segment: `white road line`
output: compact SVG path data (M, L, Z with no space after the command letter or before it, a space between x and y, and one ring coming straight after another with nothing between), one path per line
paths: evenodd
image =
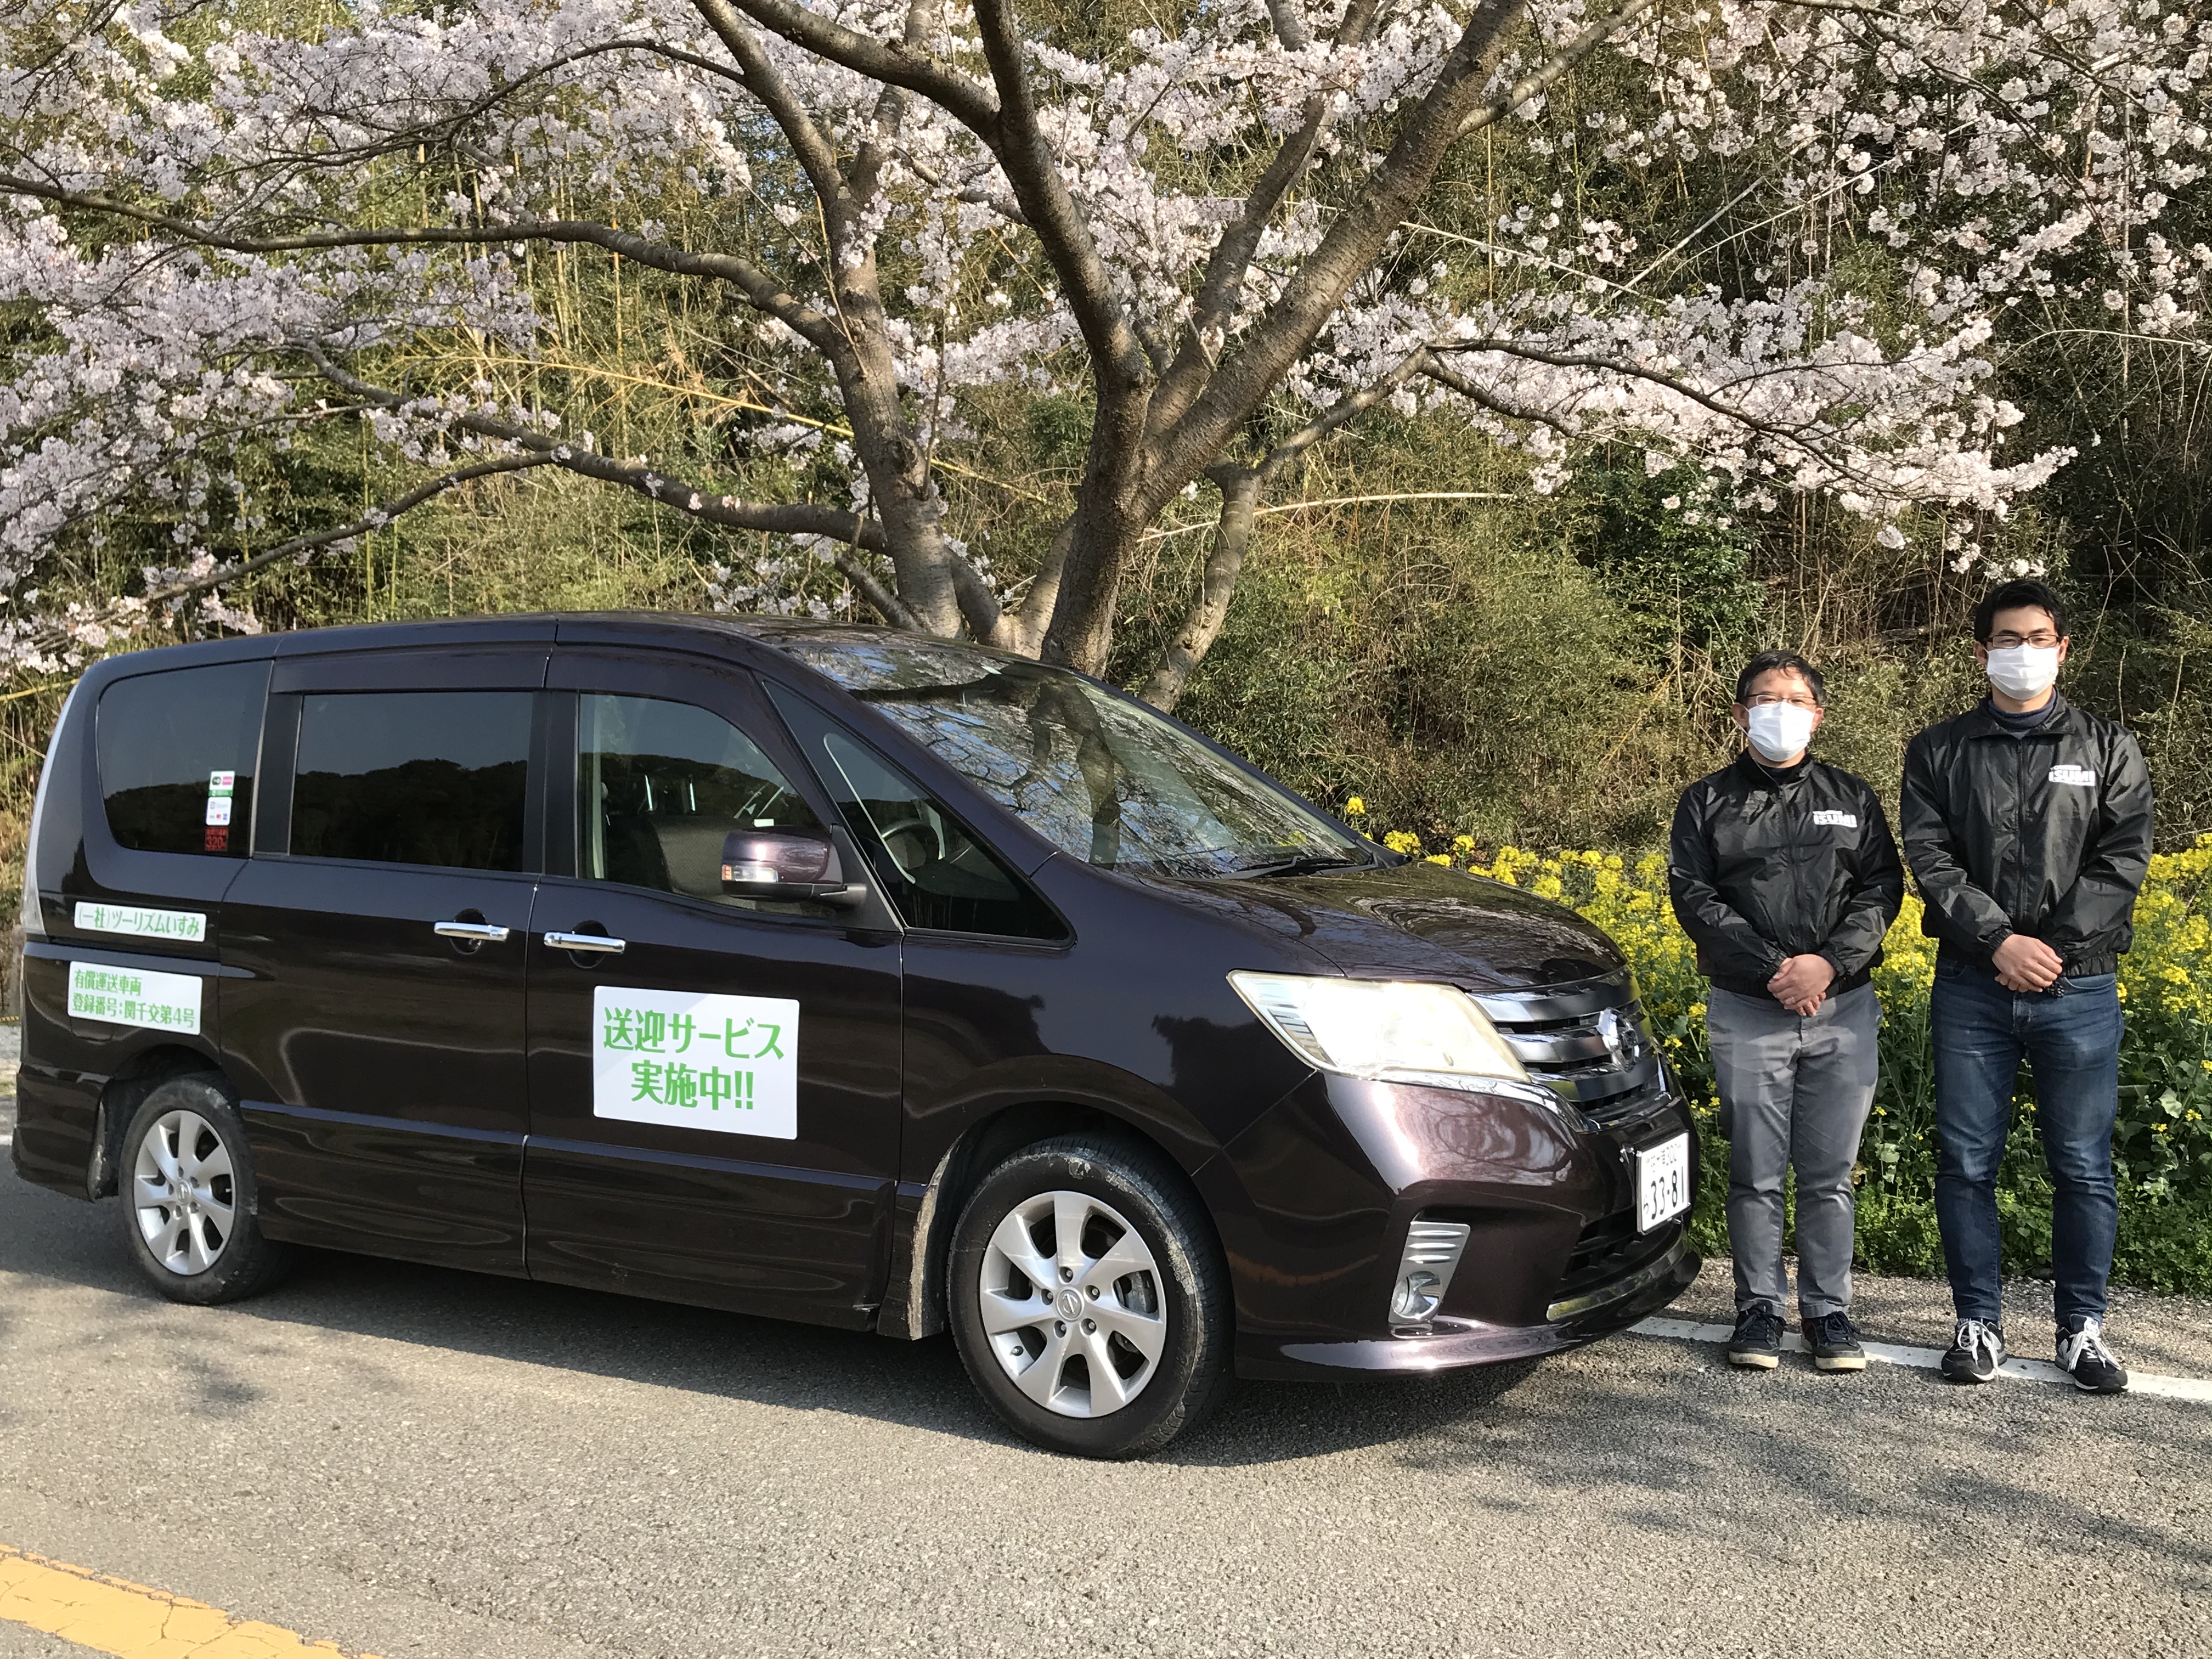
M1731 1327L1655 1316L1630 1328L1633 1334L1723 1346L1734 1336ZM2134 1371L2130 1384L2130 1393L2212 1404L2212 1382ZM1869 1360L1932 1370L1939 1368L1942 1354L1937 1350L1868 1341L1863 1343ZM2002 1376L2071 1387L2072 1380L2054 1364L2012 1358L2000 1369ZM1801 1334L1790 1331L1782 1340L1786 1352L1809 1352Z

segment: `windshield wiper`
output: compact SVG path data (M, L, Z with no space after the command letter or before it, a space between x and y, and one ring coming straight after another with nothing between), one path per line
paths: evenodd
M1310 873L1337 868L1365 867L1368 860L1343 854L1312 853L1237 867L1228 872L1234 878L1256 878Z

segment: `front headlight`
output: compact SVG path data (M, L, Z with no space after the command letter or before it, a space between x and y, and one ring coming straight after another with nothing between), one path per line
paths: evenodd
M1528 1071L1473 1000L1455 988L1441 984L1241 972L1228 975L1233 988L1283 1042L1318 1069L1364 1079L1463 1089L1480 1089L1501 1080L1527 1084Z

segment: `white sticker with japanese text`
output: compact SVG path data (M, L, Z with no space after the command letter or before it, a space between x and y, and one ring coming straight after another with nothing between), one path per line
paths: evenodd
M594 1116L786 1139L797 1139L796 1091L799 1005L796 1000L602 986L594 988L592 1060Z
M70 966L69 1013L73 1018L198 1035L200 1031L203 980L198 976L143 971L73 960Z
M79 901L75 904L74 922L81 929L198 943L204 942L206 936L205 914Z

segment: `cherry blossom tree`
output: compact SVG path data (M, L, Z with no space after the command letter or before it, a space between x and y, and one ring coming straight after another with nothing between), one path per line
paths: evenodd
M2195 351L2210 250L2169 234L2179 200L2203 173L2209 24L2166 2L1657 0L1239 0L1122 18L1108 8L781 0L461 0L433 11L356 4L303 17L195 0L18 0L0 39L0 301L21 320L0 349L0 585L21 591L0 647L41 661L186 603L216 625L253 625L217 595L270 562L311 556L486 476L551 468L634 492L701 524L787 538L888 622L1103 670L1123 580L1144 536L1195 495L1219 507L1189 611L1144 691L1171 706L1223 625L1261 504L1316 447L1371 410L1468 422L1525 459L1529 488L1554 489L1592 444L1634 445L1654 473L1686 464L1711 481L1690 511L1757 514L1796 492L1825 491L1901 546L1911 515L1935 515L1954 560L1977 557L1976 526L2046 478L2066 455L2004 453L2021 414L1995 388L2007 343L2063 328ZM764 416L712 455L620 454L538 390L551 333L534 261L547 248L641 270L725 312L744 400ZM957 534L943 492L988 396L1079 398L1090 413L1081 484L1033 568L1005 572ZM240 449L339 422L365 423L381 455L419 476L360 515L228 557L264 522L239 478ZM40 572L149 490L175 504L176 554L132 592L36 606ZM843 480L833 500L751 487L793 448L812 448ZM1478 145L1492 173L1479 218L1431 211Z

